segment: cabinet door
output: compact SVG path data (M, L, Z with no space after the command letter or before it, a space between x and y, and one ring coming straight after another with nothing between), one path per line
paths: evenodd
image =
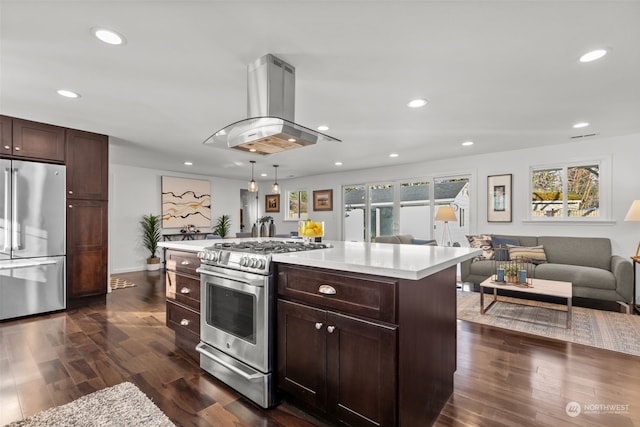
M349 425L356 426L386 426L397 425L396 395L397 391L397 327L374 323L342 315L328 311L326 324L327 336L327 411L332 413Z
M320 409L324 409L326 405L326 332L325 325L326 311L283 300L278 300L278 384L281 389L290 393L305 402Z
M16 156L60 162L64 162L65 158L65 129L57 126L17 119L13 119L12 128L12 137L13 149L12 154Z
M12 118L4 116L0 116L0 155L11 155L12 151Z
M75 199L108 200L108 136L68 129L67 131L66 146L67 181L67 197Z
M68 264L67 283L67 297L72 298L85 296L105 294L107 290L107 262L108 236L107 232L108 210L107 202L99 201L67 200L67 260Z

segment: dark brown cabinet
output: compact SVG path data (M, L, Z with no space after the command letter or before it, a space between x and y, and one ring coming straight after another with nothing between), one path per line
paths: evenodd
M67 298L76 298L106 294L107 284L108 211L106 202L87 200L75 200L67 199Z
M452 266L420 279L413 280L278 263L277 268L278 363L277 368L278 388L287 396L324 414L330 421L350 426L413 426L432 425L453 392L453 376L456 366L456 267Z
M1 133L2 143L0 146L0 153L5 156L63 163L65 160L65 129L57 126L2 116L1 128Z
M68 129L66 135L67 192L67 198L90 200L108 200L108 136Z
M66 246L67 250L67 307L82 304L86 297L106 295L108 279L108 136L87 132L6 116L0 116L0 156L3 157L66 164L67 190Z
M67 298L75 300L72 305L81 303L80 297L106 295L108 278L108 136L75 130L67 129L66 133L67 197Z
M371 280L355 275L340 276L330 272L287 266L279 271L279 295L294 294L299 301L312 300L318 304L317 297L326 299L316 306L283 299L278 299L278 382L280 389L299 400L324 412L331 417L353 426L387 426L396 425L397 393L397 325L352 316L349 312L365 310L377 314L380 310L372 310L372 305L385 307L394 300L395 282L387 280ZM320 286L330 286L335 293L326 295L317 292ZM341 313L325 307L352 307ZM316 293L309 292L315 287Z
M167 249L165 253L166 269L166 325L175 331L175 345L182 349L195 360L199 362L199 353L194 349L200 340L200 280L196 270L200 265L200 261L195 252L180 251Z

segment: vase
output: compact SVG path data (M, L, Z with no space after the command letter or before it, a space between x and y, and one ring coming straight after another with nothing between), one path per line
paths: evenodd
M266 223L263 222L261 225L260 230L260 237L267 237L268 235Z
M258 231L256 223L254 223L252 227L251 234L252 237L258 237Z
M274 237L276 233L276 227L273 220L270 221L269 230L269 237Z

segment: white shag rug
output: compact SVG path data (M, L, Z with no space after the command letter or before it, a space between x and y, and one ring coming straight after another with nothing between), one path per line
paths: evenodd
M64 405L52 408L34 415L24 420L13 422L7 427L49 427L53 426L102 427L106 426L121 427L139 426L152 427L176 427L166 415L141 391L133 383L125 382L115 386L100 390L80 398Z
M580 307L572 307L572 329L566 329L566 306L541 302L504 297L499 297L499 301L484 315L480 314L479 292L457 292L457 315L458 319L570 342L640 356L640 316ZM485 307L493 300L493 294L485 295ZM518 301L527 305L515 304L502 301Z

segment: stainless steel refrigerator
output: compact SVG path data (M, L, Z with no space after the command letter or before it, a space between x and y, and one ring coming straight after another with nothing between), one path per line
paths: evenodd
M26 161L0 159L0 320L64 309L66 305L66 271L65 266L66 238L66 166Z

